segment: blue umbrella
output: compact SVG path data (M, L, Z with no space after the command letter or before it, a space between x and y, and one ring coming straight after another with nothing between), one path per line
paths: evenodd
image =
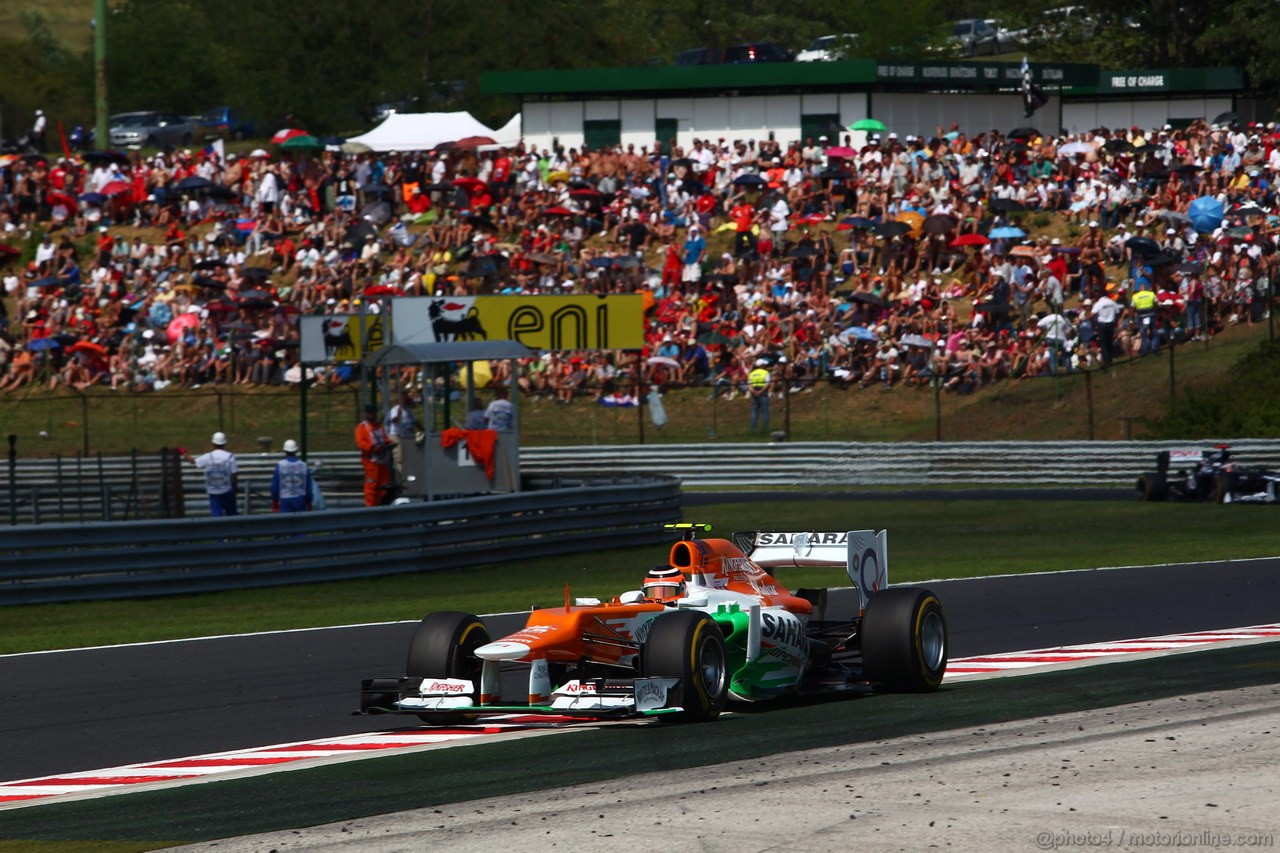
M1208 233L1220 226L1224 218L1225 212L1223 203L1216 198L1209 196L1204 196L1194 200L1190 203L1187 213L1195 230L1200 233Z
M992 230L988 233L988 237L992 239L1019 239L1025 237L1026 233L1022 229L1011 226L1004 226Z
M29 286L34 287L44 287L57 286L62 284L61 279L55 276L48 276L32 281Z
M85 192L79 196L79 200L95 205L101 205L107 200L105 196L100 193L94 192Z
M748 173L735 178L732 183L737 186L765 186L768 182L758 174Z
M26 344L26 350L34 352L46 350L60 347L61 345L59 341L51 337L33 339Z
M850 338L866 341L873 341L877 339L876 333L870 328L863 326L854 326L846 329L841 335L847 339Z
M174 185L178 190L187 191L203 189L213 186L212 182L205 178L193 175L182 179Z

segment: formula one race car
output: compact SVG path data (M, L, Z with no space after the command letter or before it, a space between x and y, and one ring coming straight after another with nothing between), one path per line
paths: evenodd
M1218 503L1276 503L1280 498L1277 493L1280 475L1260 467L1243 467L1232 461L1229 445L1217 445L1214 450L1161 450L1156 457L1157 471L1141 474L1136 483L1138 499L1144 501L1178 500L1183 501L1214 501ZM1171 474L1170 467L1185 465Z
M431 613L423 619L410 644L405 678L371 678L362 683L361 713L411 713L430 723L457 724L486 714L537 713L589 718L653 716L663 720L698 721L716 718L730 698L746 702L841 691L930 691L938 689L947 665L947 626L939 599L926 588L887 587L887 531L735 534L734 540L696 537L695 530L710 531L710 525L680 524L685 536L670 548L669 562L650 571L642 588L605 601L579 598L560 607L533 610L523 630L494 641L478 616L454 612ZM845 569L854 588L787 590L770 572L787 566L838 566ZM501 691L502 674L527 668L527 694L520 703L504 702Z

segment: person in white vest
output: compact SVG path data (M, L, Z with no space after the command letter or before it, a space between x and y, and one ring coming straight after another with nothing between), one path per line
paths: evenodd
M211 438L212 450L198 457L194 457L182 450L183 457L194 464L204 472L206 490L209 498L212 517L237 516L236 497L238 481L238 468L235 455L226 449L227 435L220 431L214 433Z
M306 462L298 458L299 446L295 440L289 439L282 444L285 458L276 463L271 484L272 507L274 512L289 513L311 511L313 489L311 472Z

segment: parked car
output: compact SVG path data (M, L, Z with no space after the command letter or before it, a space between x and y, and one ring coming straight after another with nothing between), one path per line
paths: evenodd
M815 62L841 60L845 58L845 48L849 45L855 44L858 38L857 34L835 34L818 37L795 57L795 62Z
M110 143L114 147L141 146L154 147L186 145L191 143L194 137L195 127L183 118L174 114L151 111L118 114L109 128Z
M996 32L996 53L1001 54L1017 50L1025 43L1026 30L1011 30L1004 27L998 19L985 19L986 23Z
M226 138L239 140L256 135L256 123L235 107L221 106L206 111L195 121L199 138Z
M700 47L686 50L678 53L673 63L678 66L686 66L712 64L720 60L714 48Z
M983 19L963 19L953 23L951 34L947 42L963 56L993 55L998 52L998 40L997 31Z
M794 53L775 43L767 42L756 42L732 46L726 49L720 61L729 64L741 64L771 62L789 62L794 60Z

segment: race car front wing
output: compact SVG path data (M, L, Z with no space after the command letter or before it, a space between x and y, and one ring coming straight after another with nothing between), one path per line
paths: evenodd
M547 703L521 704L477 703L474 684L470 680L434 678L403 677L366 679L362 683L360 714L413 714L429 720L431 716L454 717L458 715L521 714L538 714L595 719L658 716L682 712L680 679L667 677L573 680L555 689Z

